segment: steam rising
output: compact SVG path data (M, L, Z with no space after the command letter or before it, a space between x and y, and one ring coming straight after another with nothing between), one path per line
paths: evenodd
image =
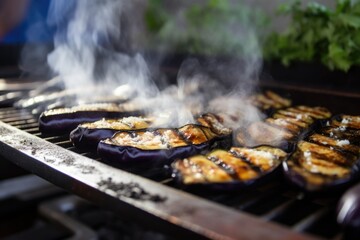
M246 21L242 24L224 23L224 27L229 28L232 36L246 52L246 56L234 56L224 62L213 59L202 61L191 59L186 60L179 71L176 86L170 86L161 92L151 78L147 64L142 56L138 53L129 53L129 47L126 43L130 37L126 35L129 26L124 26L124 14L132 7L133 1L105 0L78 0L74 6L69 6L69 1L52 1L49 23L58 25L59 31L56 36L55 43L55 49L48 57L48 62L53 71L63 79L67 88L72 89L81 89L81 99L90 99L95 95L106 95L113 94L115 88L126 86L135 89L138 95L136 102L146 106L149 112L160 120L169 118L172 126L179 126L193 121L193 115L208 111L213 111L223 114L227 123L237 127L245 122L257 121L261 116L256 109L248 104L247 97L252 94L255 88L262 63L262 58L255 30ZM202 37L210 41L219 41L218 32L207 33ZM162 48L171 51L172 46L162 42ZM68 24L64 24L63 18L71 19ZM200 30L199 34L203 34Z
M82 88L83 92L80 98L87 98L95 96L93 91L87 92L87 88L95 86L97 90L95 94L102 95L112 94L112 90L117 87L126 84L130 85L142 90L143 96L148 96L157 91L156 87L150 80L147 65L140 54L136 54L132 56L118 51L125 36L122 36L121 21L123 12L127 10L126 1L106 0L96 0L92 1L81 0L76 1L74 13L68 7L69 1L53 1L50 10L50 22L58 25L59 31L56 36L55 41L55 49L48 57L48 63L55 73L59 74L63 79L67 88ZM71 19L67 25L61 22L64 15Z

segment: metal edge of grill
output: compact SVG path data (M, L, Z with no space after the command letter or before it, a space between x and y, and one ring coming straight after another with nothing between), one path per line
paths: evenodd
M88 153L80 154L64 149L64 147L70 148L67 141L61 137L55 137L58 146L50 142L55 140L50 138L46 140L39 138L37 130L33 125L34 117L25 110L21 110L9 108L0 111L0 119L8 123L0 123L0 155L20 166L71 192L130 217L147 224L153 221L157 221L159 227L171 232L176 232L177 236L194 236L215 239L257 239L261 238L274 239L287 239L291 238L304 239L310 239L314 237L302 231L310 226L311 220L324 216L324 208L321 215L318 210L311 214L312 218L297 224L293 229L268 221L274 219L277 211L284 211L292 202L287 201L260 218L241 211L246 206L242 205L240 209L228 208L226 202L230 199L214 198L215 203L156 182L112 167L87 157ZM250 210L253 203L247 202ZM261 194L257 193L257 199L261 199Z

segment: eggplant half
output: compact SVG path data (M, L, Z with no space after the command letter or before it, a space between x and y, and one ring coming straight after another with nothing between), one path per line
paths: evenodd
M189 124L179 128L163 128L123 131L117 132L110 138L101 141L98 145L98 153L103 161L113 165L124 166L134 165L138 164L145 165L157 166L165 164L170 164L175 158L182 158L204 152L216 147L226 147L230 146L231 140L231 135L219 135L213 132L210 128L199 125Z
M279 110L273 114L273 116L260 122L254 122L245 127L238 129L235 135L236 144L242 146L253 147L261 145L268 145L280 148L288 152L292 151L297 141L302 138L315 127L317 121L329 118L331 114L327 109L319 107L295 106Z
M249 148L233 147L228 151L220 149L216 149L205 155L197 155L177 160L171 165L173 172L172 176L183 186L188 187L206 187L218 190L237 190L253 184L263 179L271 173L275 171L287 157L287 153L280 149L267 146L261 146L256 148Z
M288 107L291 105L291 100L283 97L273 92L268 90L263 93L260 93L250 97L249 100L251 104L263 111L266 112L270 110L283 108Z
M137 110L127 109L122 107L116 104L89 104L87 105L82 105L76 106L69 108L61 108L49 110L42 113L39 118L39 129L42 133L55 135L58 134L66 134L73 130L80 124L86 122L91 122L99 120L103 118L118 118L135 115L139 115L141 113Z
M307 137L306 141L302 141L298 143L296 151L292 155L287 162L283 164L285 175L290 181L304 189L310 191L316 191L339 188L350 183L360 177L360 146L359 142L360 136L360 117L356 116L340 115L333 118L326 123L326 125L320 128L314 133Z
M212 113L206 113L201 115L196 119L199 124L201 125L209 128L214 132L219 135L229 135L233 132L232 131L231 129L224 126L223 123L223 119L219 116Z
M153 122L153 120L149 118L137 117L125 117L118 119L102 119L98 121L94 122L80 124L79 126L70 133L70 139L75 147L85 149L96 150L99 142L104 139L112 137L116 132L121 131L130 130L145 129L150 127Z

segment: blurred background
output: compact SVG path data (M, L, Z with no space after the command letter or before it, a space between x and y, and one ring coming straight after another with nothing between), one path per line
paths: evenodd
M357 31L360 25L360 12L357 1L339 0L296 1L274 0L270 1L250 0L200 0L194 1L136 0L123 6L122 11L119 15L121 19L121 38L117 38L111 42L111 50L132 54L138 52L145 54L147 61L157 64L166 63L177 67L184 57L193 56L221 57L226 56L242 58L254 57L265 60L264 68L268 70L275 79L284 78L284 71L281 67L295 65L296 71L298 63L321 65L321 72L331 71L332 75L321 74L320 78L349 78L340 74L358 72L354 66L358 65L360 37ZM2 0L0 4L0 66L2 66L1 76L9 76L24 72L31 72L36 75L52 75L47 66L48 53L53 50L54 36L64 33L77 3L72 0L68 1L60 7L52 1L40 0Z

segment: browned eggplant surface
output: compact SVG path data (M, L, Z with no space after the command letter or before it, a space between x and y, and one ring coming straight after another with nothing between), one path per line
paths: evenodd
M231 129L224 126L223 123L223 119L219 116L216 115L212 113L207 113L202 115L197 118L197 122L201 125L209 128L214 132L219 135L228 135L232 133L232 131Z
M307 141L300 141L297 145L297 149L287 162L283 164L285 173L288 179L297 185L309 191L315 191L341 187L341 186L349 183L360 177L360 146L358 141L360 134L356 129L359 117L353 116L347 116L343 115L340 120L337 118L328 122L327 126L321 128L316 132L307 137Z
M90 104L86 105L75 106L70 108L62 108L50 110L46 111L42 113L39 119L39 128L42 133L51 134L65 134L76 128L80 124L86 122L90 122L99 120L103 118L119 118L127 116L135 115L139 115L139 111L133 111L129 109L122 107L116 104Z
M278 109L286 107L289 107L291 104L291 100L283 97L271 91L266 91L263 93L257 94L249 98L250 103L255 106L263 110L274 109Z
M102 119L98 121L94 122L80 124L79 126L70 133L70 139L75 146L79 148L84 148L89 149L96 150L98 143L102 140L108 138L112 136L118 131L132 130L149 128L153 122L153 119L140 117L135 117L126 117L118 119Z
M311 129L316 120L325 119L329 118L331 114L327 109L320 107L295 106L279 110L273 114L272 118L268 118L261 122L253 122L248 126L238 130L235 138L238 145L252 147L260 145L268 145L281 148L287 151L291 151L293 146L305 133Z
M173 172L173 177L185 185L200 185L205 184L211 187L220 184L226 189L239 188L248 185L261 177L266 175L276 169L286 158L288 154L280 149L266 146L261 146L256 148L250 148L232 147L229 151L218 149L214 150L206 155L197 155L177 160L172 164Z
M98 146L98 152L102 159L105 161L116 163L128 163L130 164L138 162L153 164L162 163L169 163L176 158L181 158L200 153L211 148L218 146L225 146L230 145L231 135L219 135L215 133L209 128L199 125L189 124L179 128L163 128L129 131L124 131L118 132L112 137L100 142Z

